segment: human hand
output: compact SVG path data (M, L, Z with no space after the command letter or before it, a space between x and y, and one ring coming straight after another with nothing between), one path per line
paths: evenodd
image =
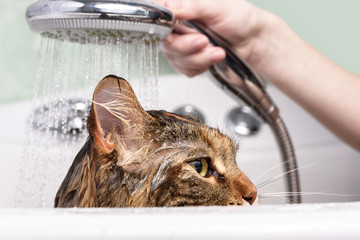
M253 69L297 102L337 135L356 149L360 150L360 126L358 122L360 115L358 108L360 104L359 96L360 82L359 76L344 69L327 58L298 36L284 21L272 14L256 7L244 0L177 0L153 0L173 11L176 19L194 21L206 26L227 40L232 50ZM223 49L211 45L205 36L193 30L180 34L175 32L163 41L163 51L169 62L174 69L189 76L194 76L207 70L209 66L224 59L226 54Z
M232 49L245 61L252 66L260 63L266 50L266 31L272 15L258 8L243 0L224 0L220 5L218 0L154 0L157 2L170 9L178 20L188 20L195 21L213 30L226 39ZM166 39L162 43L162 49L171 66L176 70L188 76L194 76L206 71L209 67L225 58L225 52L222 48L211 45L207 37L194 30L184 30L182 26L177 25L174 32Z

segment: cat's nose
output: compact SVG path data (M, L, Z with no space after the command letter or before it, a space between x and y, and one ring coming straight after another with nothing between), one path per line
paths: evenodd
M241 197L245 200L246 201L251 205L253 204L257 197L257 192L253 192L249 194L249 195Z
M238 174L233 183L234 188L237 194L238 198L241 198L250 204L253 204L257 197L257 190L253 183L240 171L239 170Z

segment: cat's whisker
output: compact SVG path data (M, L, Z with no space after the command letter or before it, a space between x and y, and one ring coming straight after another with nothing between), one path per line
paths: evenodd
M263 188L262 187L279 180L281 179L288 174L295 171L306 168L311 166L316 165L316 163L312 163L301 167L299 167L295 169L290 170L274 177L257 185L256 184L257 189ZM282 164L278 165L281 166L281 165Z
M259 194L259 198L272 198L279 197L298 196L311 196L315 195L320 196L330 196L349 197L354 197L359 195L357 194L342 194L323 192L275 192L271 193Z
M281 167L287 163L289 162L287 161L280 163L276 165L265 171L256 178L253 182L255 184L263 177L267 174L271 172L273 170L281 166ZM316 165L319 163L312 163L307 165L306 165L302 167L296 169L301 169ZM285 174L287 174L286 172Z
M272 186L270 185L266 185L261 188L261 192L267 191L268 190L272 188ZM258 187L257 190L260 190Z
M220 115L223 113L220 112L216 114L217 115L213 117L212 120L211 120L206 124L209 126L211 126L220 130L221 131L224 129L220 129L218 123L217 124L219 117L220 119ZM222 128L224 128L223 126Z
M289 161L287 161L277 164L274 166L268 169L258 176L253 182L255 184L263 177L267 174L271 172L272 170L276 169L281 166L282 166L287 162Z
M207 124L208 125L218 129L222 132L226 132L227 128L222 123L221 128L220 130L220 127L218 125L218 123L219 121L224 122L222 121L226 122L228 118L228 114L226 114L227 110L219 110L212 118ZM224 115L226 116L224 120L221 120L221 116Z

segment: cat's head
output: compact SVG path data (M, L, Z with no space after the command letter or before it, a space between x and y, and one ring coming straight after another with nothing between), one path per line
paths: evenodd
M141 106L128 82L115 76L108 76L99 83L94 92L92 109L88 121L89 138L84 146L75 159L57 194L55 201L55 207L137 207L160 206L239 205L252 204L256 197L256 188L239 169L236 162L237 145L230 139L222 134L218 130L204 125L189 117L181 116L163 111L145 111Z

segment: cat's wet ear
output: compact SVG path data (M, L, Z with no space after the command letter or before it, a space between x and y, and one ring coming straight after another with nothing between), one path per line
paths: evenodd
M103 152L110 153L114 148L114 144L111 136L115 134L122 137L125 143L134 137L140 130L144 126L145 122L149 120L150 116L141 106L130 84L125 80L116 76L110 75L101 80L94 91L92 108L88 123L88 128L89 132L94 138L96 144Z

